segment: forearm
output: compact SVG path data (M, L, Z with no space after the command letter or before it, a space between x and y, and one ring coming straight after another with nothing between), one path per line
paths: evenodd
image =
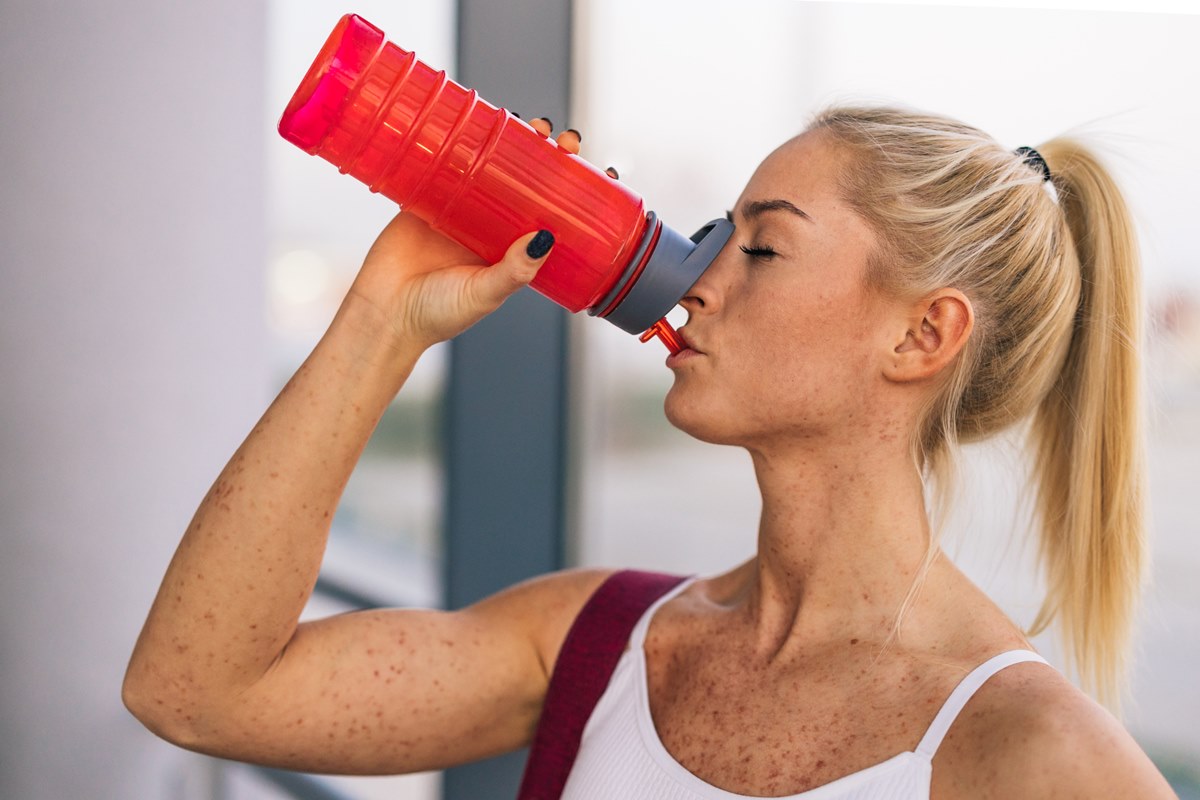
M232 457L200 505L172 561L133 654L126 682L127 701L152 706L166 699L182 718L190 718L189 707L231 697L267 672L292 635L315 582L335 509L352 471L380 417L409 374L421 349L396 343L383 315L351 294L340 310L328 331Z

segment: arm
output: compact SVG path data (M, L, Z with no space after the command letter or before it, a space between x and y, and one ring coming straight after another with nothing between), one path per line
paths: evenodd
M240 446L199 507L171 563L132 656L124 687L125 704L151 729L184 746L224 756L313 770L360 772L410 771L464 761L516 747L528 739L539 712L549 666L570 617L600 578L589 573L563 575L524 585L461 612L393 611L353 614L300 626L297 621L315 582L335 506L372 430L425 348L470 326L531 279L544 259L530 259L524 250L532 234L517 241L500 264L481 270L477 258L403 213L379 237L327 333Z

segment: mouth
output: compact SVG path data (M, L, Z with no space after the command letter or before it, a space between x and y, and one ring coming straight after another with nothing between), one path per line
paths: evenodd
M667 357L666 364L668 368L674 369L689 361L694 358L704 355L704 351L699 348L693 338L681 328L678 332L679 338L683 345L683 349Z
M691 350L699 354L704 354L704 351L698 347L690 333L684 328L679 328L678 333L687 349Z

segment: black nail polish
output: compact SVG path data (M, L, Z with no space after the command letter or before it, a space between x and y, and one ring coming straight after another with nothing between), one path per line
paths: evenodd
M548 253L555 241L553 234L548 230L543 229L538 232L528 245L526 251L528 258L535 260L540 259Z
M540 117L539 119L544 120L553 132L554 125L551 119L547 117Z
M614 179L619 179L619 173L615 168L610 166L611 167L607 167L605 171Z
M583 140L581 134L577 129L570 128L566 131L572 133L576 135L580 142Z
M510 114L518 119L522 119L521 115L519 113L510 111Z

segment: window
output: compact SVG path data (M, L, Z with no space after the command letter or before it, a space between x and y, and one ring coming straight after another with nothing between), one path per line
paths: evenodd
M393 203L338 172L331 164L304 154L274 133L279 115L345 7L322 0L269 3L267 133L269 253L268 300L275 388L281 388L314 346L327 327L374 238L398 210ZM351 595L379 605L437 606L441 600L440 574L441 474L436 434L446 368L445 348L433 348L417 365L405 388L387 410L353 474L334 519L320 584L306 611L306 619L353 609L343 598ZM240 765L229 768L223 782L228 797L238 800L272 800L286 797L409 800L430 800L441 795L438 773L382 778L315 777L271 772ZM454 62L454 3L449 0L425 0L400 4L363 0L353 11L383 29L390 39L428 62L451 70Z
M375 236L398 211L394 204L340 173L332 165L292 147L274 133L275 123L316 53L346 8L339 4L313 0L303 3L271 3L269 23L267 132L270 264L268 291L270 329L274 336L275 383L280 389L325 331ZM432 605L439 601L438 570L440 506L439 443L434 440L445 369L445 349L435 348L420 361L405 388L386 412L351 479L335 518L323 578L390 603ZM361 2L355 11L385 31L389 38L432 64L453 66L453 3L448 0L403 3Z
M1129 726L1166 772L1200 759L1194 724L1200 717L1200 695L1183 691L1200 653L1200 596L1192 577L1200 568L1191 486L1200 468L1200 257L1189 215L1200 162L1190 138L1200 119L1194 87L1200 76L1193 44L1200 39L1200 17L1158 14L760 1L735 5L710 0L648 4L627 0L576 3L577 58L574 126L585 132L585 156L604 167L612 163L667 223L687 232L730 208L760 159L801 129L810 113L836 100L889 100L958 116L1013 146L1032 145L1080 125L1098 132L1139 220L1152 329L1149 349L1152 534L1155 568L1144 607ZM586 362L581 410L580 525L576 547L579 562L716 573L752 554L759 502L748 459L739 451L699 444L670 428L660 408L671 379L658 344L643 345L612 327L584 319L577 328ZM1021 551L1009 533L1023 523L1011 513L1018 489L1009 475L1024 464L1013 440L970 451L958 527L971 527L970 540L948 541L951 554L1017 621L1030 622L1037 607L1031 547Z

